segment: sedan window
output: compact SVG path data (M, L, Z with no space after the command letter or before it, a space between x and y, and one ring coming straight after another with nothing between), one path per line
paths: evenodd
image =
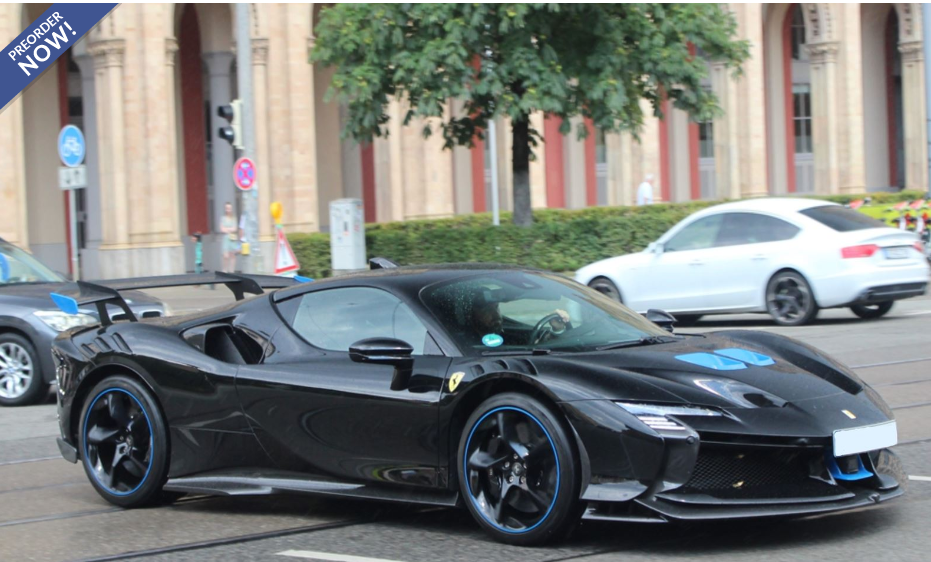
M885 224L858 211L837 205L825 205L801 210L800 213L836 231L842 232L885 227Z
M680 251L704 249L713 247L715 243L721 228L723 215L718 214L702 218L688 225L666 242L664 247L665 251Z
M785 221L770 216L754 213L726 213L724 217L723 225L717 239L716 246L728 246L771 242L787 240L796 236L801 229Z
M399 339L412 346L414 355L423 355L427 330L409 307L393 295L383 290L365 287L350 287L311 292L301 296L291 324L296 332L314 346L327 350L347 351L352 344L366 338L383 337Z

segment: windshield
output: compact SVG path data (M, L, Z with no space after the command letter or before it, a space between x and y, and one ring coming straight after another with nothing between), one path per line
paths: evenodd
M31 255L23 250L6 242L0 241L0 284L59 282L64 282L64 278L41 263Z
M421 299L465 354L488 354L504 352L541 350L554 351L587 351L622 342L635 342L644 338L670 335L663 330L622 305L592 290L556 275L509 271L483 273L433 285L423 289Z

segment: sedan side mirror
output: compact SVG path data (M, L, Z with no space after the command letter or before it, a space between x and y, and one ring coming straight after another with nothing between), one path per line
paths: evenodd
M664 251L664 244L659 242L651 242L647 247L645 251L656 254L662 254Z
M410 363L413 350L412 346L401 340L390 338L368 338L356 342L349 347L349 356L352 361L363 363L373 363L390 364L398 366L403 366Z
M671 314L663 310L657 309L649 309L644 316L648 320L659 326L663 329L669 332L673 332L673 327L676 322L676 318Z

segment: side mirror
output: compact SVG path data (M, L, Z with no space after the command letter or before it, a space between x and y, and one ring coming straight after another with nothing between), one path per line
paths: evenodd
M665 247L663 243L658 242L654 242L653 245L653 252L658 255L664 253L665 249Z
M648 320L659 326L663 329L669 332L673 332L673 327L676 322L676 318L666 311L658 309L649 309L644 316Z
M369 338L358 341L349 347L349 356L352 361L363 363L373 363L390 364L398 366L404 366L410 362L413 349L409 344L401 340L390 338Z

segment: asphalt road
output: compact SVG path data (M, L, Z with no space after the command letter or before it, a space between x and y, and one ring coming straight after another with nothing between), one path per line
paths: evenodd
M797 328L776 328L763 316L716 317L699 323L693 331L739 328L773 330L806 340L849 364L887 399L898 418L900 445L895 448L912 477L905 497L878 507L845 514L787 521L765 521L683 526L585 523L567 543L545 548L509 547L488 541L464 511L400 507L376 503L303 497L231 498L188 497L169 507L124 511L105 503L90 486L81 467L60 459L54 440L58 430L52 396L45 405L0 410L0 560L106 560L130 556L161 560L302 560L430 562L440 560L536 561L581 560L586 562L693 559L734 560L928 560L928 524L931 514L931 297L899 303L886 319L861 322L846 310L826 311L814 325ZM176 311L216 304L228 299L222 288L215 291L201 289L163 293Z

